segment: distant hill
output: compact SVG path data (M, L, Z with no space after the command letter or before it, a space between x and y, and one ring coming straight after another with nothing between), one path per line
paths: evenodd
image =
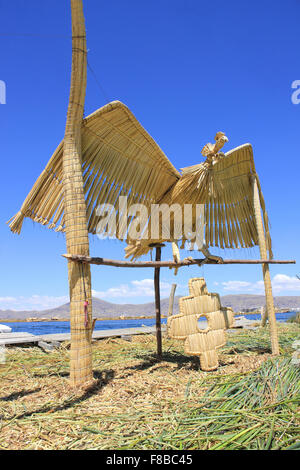
M105 317L115 318L121 315L133 317L146 316L155 316L155 310L154 302L142 304L114 304L97 298L93 298L93 316L98 318ZM0 319L25 319L31 317L37 317L50 318L54 317L61 318L69 318L69 302L59 307L47 310L35 311L24 311L0 310ZM239 295L228 295L221 297L222 305L232 307L236 312L261 306L265 304L265 297L261 295L251 295L241 294ZM274 298L275 306L281 309L289 309L300 308L300 296L278 296ZM161 299L161 306L162 314L167 314L169 299ZM179 295L174 300L174 313L178 313L178 303Z
M135 317L136 316L153 316L155 313L155 309L154 302L143 304L114 304L94 297L92 301L93 305L93 317L109 317L113 318L122 315ZM27 311L0 310L0 319L4 318L8 319L12 318L17 319L23 319L31 317L37 317L50 318L54 317L61 318L69 318L70 303L67 303L59 307L51 309L38 311L37 310ZM168 299L163 299L161 302L162 312L166 311L168 308ZM178 301L176 298L176 307L178 310Z
M265 305L265 296L261 295L255 295L241 294L239 295L228 295L221 297L222 301L222 305L232 307L234 311L242 311L246 309L250 309L258 307ZM289 309L300 308L300 296L274 296L274 303L276 308L283 309Z

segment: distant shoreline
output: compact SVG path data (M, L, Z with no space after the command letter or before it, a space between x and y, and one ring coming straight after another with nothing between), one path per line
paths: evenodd
M25 323L40 323L51 322L55 323L60 322L69 322L71 318L61 318L53 320L54 319L34 319L30 318L29 320L25 318L26 319L4 319L0 318L0 323L16 323L20 322ZM155 316L129 316L123 317L113 317L93 318L99 321L110 321L119 320L117 321L124 320L136 320L151 319L155 319ZM167 318L167 316L161 314L161 318Z
M128 319L133 320L139 318L155 318L155 306L154 301L140 304L116 304L93 297L92 302L93 316L100 321L104 321ZM69 321L70 308L70 304L66 303L58 307L41 310L8 310L0 309L0 322L17 322L34 320L53 321ZM238 312L244 314L250 314L255 312L260 313L261 306L265 305L265 297L262 295L237 294L239 295L229 295L221 296L221 303L223 307L232 307L234 312ZM285 312L300 310L300 296L274 296L275 311ZM169 298L165 298L161 300L161 313L166 315L169 309ZM178 314L180 310L179 307L179 296L174 297L173 313Z
M49 319L45 318L37 318L31 317L29 318L20 319L16 318L14 319L8 318L10 319L0 318L0 323L17 323L21 322L26 323L35 323L54 322L52 323L61 322L69 322L71 318L58 318L54 319L50 318ZM126 316L122 315L117 317L104 317L100 318L95 316L96 321L109 321L132 320L155 319L155 315L149 316ZM262 313L258 311L244 312L234 312L234 315L237 316L259 315ZM292 313L294 310L284 309L278 309L278 311L275 311L275 314L288 313ZM168 315L161 315L161 319L168 318Z

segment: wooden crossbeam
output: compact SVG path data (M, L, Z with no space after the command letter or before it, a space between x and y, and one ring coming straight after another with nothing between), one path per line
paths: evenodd
M221 264L219 265L231 264L295 264L296 260L253 260L245 259L247 260L235 259L225 259L221 261L217 261L207 258L199 259L187 258L177 263L173 261L141 261L135 262L119 260L114 260L97 257L91 257L79 255L63 254L62 256L70 261L74 261L97 265L102 265L118 267L139 268L143 268L147 267L154 268L163 267L178 268L193 265L214 264Z

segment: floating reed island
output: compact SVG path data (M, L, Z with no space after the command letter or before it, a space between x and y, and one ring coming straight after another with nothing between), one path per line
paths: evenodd
M131 342L116 338L97 342L93 347L93 357L95 382L89 389L71 388L68 378L69 370L69 343L64 343L60 349L46 353L37 347L22 348L8 347L6 354L6 364L0 365L0 449L62 450L66 449L133 450L190 450L194 449L255 450L267 450L299 448L299 434L300 368L293 363L293 345L300 333L300 324L278 324L278 333L281 356L272 357L268 328L229 332L226 346L219 350L220 367L215 372L204 372L198 369L197 359L183 353L183 342L163 337L164 350L162 360L158 362L155 353L155 335L144 335L133 337Z
M274 263L268 217L260 182L255 166L252 145L247 143L224 153L220 150L229 141L223 132L216 132L214 144L208 143L201 149L204 162L177 170L154 140L125 105L117 100L102 107L83 119L86 87L87 59L86 34L82 0L71 0L72 22L72 64L70 93L64 139L58 146L17 213L8 223L13 233L20 233L23 221L27 217L52 229L65 232L68 262L71 335L70 380L74 387L89 383L93 378L91 336L93 328L90 260L89 233L102 235L109 221L98 231L99 223L98 207L103 203L112 205L118 221L125 214L119 203L121 197L126 197L128 206L138 203L150 208L154 204L177 205L181 211L185 204L201 205L204 231L199 248L205 256L204 262L214 261L217 265L227 263L209 252L208 247L233 248L240 249L259 246L264 283L273 355L279 355L279 347L269 266L270 262ZM175 271L189 263L180 262L177 232L179 222L173 213L170 234L163 220L155 225L157 235L152 234L145 240L141 237L136 240L128 233L136 219L126 213L126 231L121 223L117 224L114 236L127 242L126 256L134 260L155 250L155 263L161 263L161 251L164 243L172 242ZM153 265L156 309L157 355L162 356L161 320L159 280L161 265ZM180 247L184 249L186 242L195 243L196 216L194 212L191 221L189 235L183 229ZM142 234L153 219L151 214L141 229Z

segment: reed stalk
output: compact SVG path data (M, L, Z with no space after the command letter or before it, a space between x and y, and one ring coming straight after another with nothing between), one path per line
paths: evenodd
M64 218L67 250L68 254L89 255L89 245L82 168L81 133L86 87L86 38L82 0L71 0L72 22L72 66L70 94L64 140L63 159ZM91 279L90 266L68 262L70 306L71 340L70 363L70 381L72 386L77 387L92 381L92 363L91 340L92 316ZM85 305L87 301L87 319L85 315Z

